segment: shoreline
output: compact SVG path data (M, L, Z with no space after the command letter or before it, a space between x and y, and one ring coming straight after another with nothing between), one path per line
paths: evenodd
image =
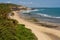
M31 23L26 22L26 20L20 18L16 12L12 12L16 15L12 17L11 15L10 18L12 19L16 19L19 23L20 24L24 24L26 28L31 29L33 31L31 32L35 34L35 35L38 39L39 40L51 40L51 38L47 35L45 35L45 34L34 27L30 25L29 27L29 24ZM33 25L33 24L32 23L32 25Z
M25 16L23 17L20 15L20 13L18 13L19 14L19 16L21 19L28 21L28 22L31 22L39 26L47 27L47 28L53 28L54 29L60 30L60 25L58 23L52 23L52 22L49 22L48 21L46 22L46 21L42 21L40 20L40 22L39 21L36 22L36 21L32 20L31 18L30 19L29 18L27 18ZM24 17L25 17L25 18Z
M22 12L18 12L23 16L24 14L25 17L29 17L32 18L32 17L38 20L39 22L41 20L53 23L60 24L60 18L58 17L59 18L54 18L54 16L50 17L43 16L42 12L41 14L40 12L41 15L34 13L30 12L32 13L28 12L29 13L25 12L25 14L23 10Z
M52 38L51 38L47 35L42 32L44 32L52 34L58 36L56 37L60 37L60 31L55 29L45 27L36 25L37 24L34 24L25 20L20 18L19 15L20 14L16 14L18 13L14 11L13 13L15 13L15 16L11 17L12 19L16 19L19 23L20 24L25 24L25 27L32 30L32 31L36 36L38 39L39 40L52 40Z

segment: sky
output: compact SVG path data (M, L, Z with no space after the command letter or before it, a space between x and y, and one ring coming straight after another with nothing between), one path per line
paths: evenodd
M6 3L13 3L26 6L29 7L60 7L60 0L0 0L0 3L3 3L1 2Z

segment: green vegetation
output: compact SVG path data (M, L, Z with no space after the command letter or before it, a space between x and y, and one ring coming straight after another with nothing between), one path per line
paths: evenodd
M12 6L12 4L7 4L9 5L5 4L0 4L0 40L37 40L36 36L32 33L30 29L25 28L25 25L23 24L18 24L18 21L17 21L13 19L9 19L8 17L10 16L8 16L11 11L9 6ZM14 15L14 14L13 13L13 15Z
M21 40L37 40L37 39L33 33L31 33L31 30L26 28L25 27L24 25L20 24L19 24L17 28L17 32L15 33L17 33L17 37ZM22 31L22 29L23 29L23 30ZM21 30L21 31L20 32L20 30Z
M0 5L0 18L7 18L8 17L8 13L12 11L8 9L10 8L6 5Z

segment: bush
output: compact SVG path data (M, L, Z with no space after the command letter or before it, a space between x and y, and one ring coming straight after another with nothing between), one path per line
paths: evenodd
M30 29L25 28L25 26L24 26L20 24L19 23L18 27L15 28L17 28L16 31L17 37L21 40L37 40L36 36L34 35Z
M10 22L8 22L8 25L6 22L5 26L0 26L0 39L3 40L37 40L36 36L34 35L30 29L25 28L25 25L21 24L18 24L17 27L12 26L8 26L10 25Z
M14 16L14 13L11 13L11 16Z
M17 21L13 19L8 19L8 13L10 12L9 7L5 4L0 4L0 40L37 40L36 36L32 33L30 29L25 28L25 25L23 24L18 24L18 21Z

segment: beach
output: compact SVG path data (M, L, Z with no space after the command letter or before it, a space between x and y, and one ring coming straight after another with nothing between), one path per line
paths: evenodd
M60 30L52 29L52 28L47 28L47 27L39 26L31 22L29 22L21 18L20 18L19 14L17 12L13 11L14 14L15 14L14 16L10 16L10 18L15 19L19 22L19 24L25 24L25 26L26 28L31 29L34 34L36 35L37 38L38 38L38 40L54 40L49 35L45 34L45 33L49 33L56 36L55 36L60 38ZM44 33L44 32L46 32Z
M37 24L38 25L44 26L49 28L54 28L54 29L60 30L60 23L59 23L60 21L59 20L60 20L60 18L56 18L52 16L49 17L49 15L47 16L47 14L40 13L40 11L41 9L38 10L38 9L34 9L34 10L25 10L26 11L18 12L19 16L20 16L20 18L24 19L33 23ZM53 8L52 8L53 9ZM49 10L50 10L50 9ZM48 13L49 14L49 13Z

